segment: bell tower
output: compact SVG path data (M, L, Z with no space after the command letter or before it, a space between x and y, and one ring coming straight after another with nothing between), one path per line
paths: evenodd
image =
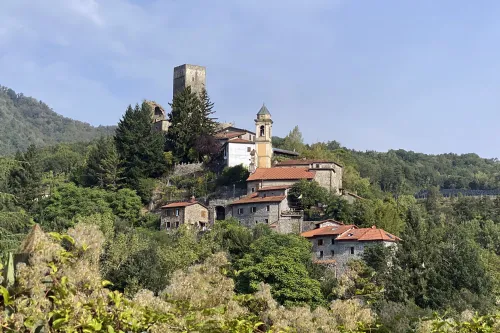
M273 151L272 146L272 126L273 122L271 118L271 115L264 103L263 105L257 114L257 118L255 119L256 129L255 143L256 151L256 163L257 168L271 168L272 162Z

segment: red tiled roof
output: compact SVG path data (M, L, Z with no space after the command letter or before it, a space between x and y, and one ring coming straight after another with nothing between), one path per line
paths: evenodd
M306 168L282 167L284 168L257 168L255 172L248 177L247 181L258 180L286 180L309 179L313 179L315 175L314 171L310 171Z
M283 190L288 189L292 187L291 185L284 185L282 186L273 186L265 187L258 189L259 192L264 191L281 190Z
M237 138L233 138L228 141L228 143L238 143L253 144L254 142L249 140Z
M281 166L298 165L308 165L318 163L332 163L341 166L341 165L334 161L329 160L315 159L288 159L290 160L285 160L278 163L277 166Z
M340 225L344 225L344 223L340 221L337 221L333 219L325 219L327 220L317 221L312 221L313 223L317 225L318 224L329 222L335 223Z
M335 235L339 235L343 233L352 229L354 229L357 227L354 225L342 225L340 226L328 226L311 230L301 233L301 236L308 238L310 238L318 236Z
M254 193L246 197L240 199L231 203L231 205L242 204L255 203L276 202L280 202L284 200L286 196L275 196L259 197L257 193Z
M340 241L344 240L349 241L347 240L368 241L386 241L393 242L400 241L400 238L387 232L382 229L378 229L374 226L371 228L363 228L350 230L347 232L339 236L336 240Z
M232 131L228 132L222 131L215 134L214 137L218 139L229 139L237 137L241 135L245 134L245 132L240 132Z
M197 202L175 202L173 203L172 203L162 206L161 209L168 208L174 208L190 206L199 203Z

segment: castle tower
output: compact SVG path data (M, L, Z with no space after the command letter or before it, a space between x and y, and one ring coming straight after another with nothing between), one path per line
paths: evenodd
M202 66L184 64L174 68L173 91L173 97L177 93L183 91L186 87L190 86L193 93L194 92L201 93L206 84L206 68Z
M273 151L272 146L272 126L273 122L270 113L264 104L263 105L260 110L257 114L257 119L255 119L256 129L255 143L256 151L257 168L271 168L272 162Z

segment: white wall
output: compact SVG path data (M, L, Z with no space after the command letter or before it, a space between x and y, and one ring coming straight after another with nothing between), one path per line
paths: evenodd
M250 152L255 148L255 144L251 143L252 144L236 143L230 143L229 141L228 145L227 166L232 167L241 164L248 168L250 164L251 157Z

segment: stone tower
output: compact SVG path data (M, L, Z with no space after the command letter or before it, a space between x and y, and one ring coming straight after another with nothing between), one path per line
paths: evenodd
M184 64L174 68L173 91L173 97L178 92L183 91L186 87L190 86L193 92L201 93L206 84L206 68L202 66Z
M272 164L273 149L272 148L272 126L273 122L270 113L264 104L263 105L260 110L257 114L257 119L255 119L256 129L255 143L257 168L271 168Z

